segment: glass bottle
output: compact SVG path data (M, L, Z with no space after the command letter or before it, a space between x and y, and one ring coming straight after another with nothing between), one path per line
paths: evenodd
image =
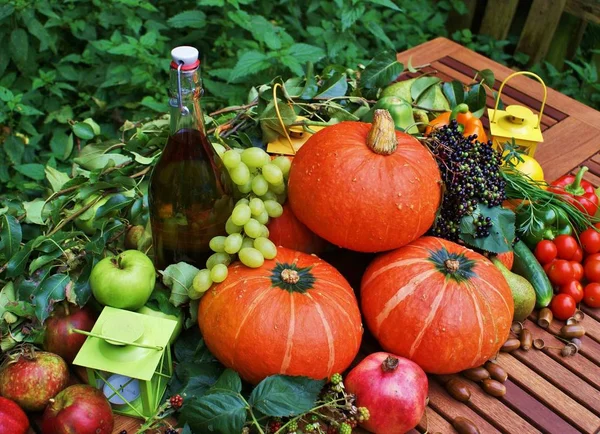
M173 49L170 73L170 135L161 156L152 173L149 189L149 203L153 240L155 266L161 270L169 265L182 261L190 263L199 268L205 268L205 263L210 254L209 242L212 237L224 234L225 223L233 208L233 185L225 168L206 135L200 101L202 91L199 69L198 50L192 47L183 46Z

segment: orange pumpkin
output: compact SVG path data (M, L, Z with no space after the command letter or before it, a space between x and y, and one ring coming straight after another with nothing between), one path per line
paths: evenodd
M280 247L276 260L267 260L261 268L251 269L238 262L231 265L227 279L209 290L200 301L198 316L199 326L207 346L220 362L236 371L248 382L257 383L269 375L281 374L321 379L343 371L349 366L358 352L363 331L359 309L353 290L339 272L332 266L315 256Z
M366 270L361 285L362 310L368 327L386 351L411 359L427 372L437 374L450 374L481 365L496 353L509 336L514 309L511 291L505 279L492 262L476 252L449 241L433 237L423 237L404 247L377 257Z
M437 164L429 151L410 135L395 131L392 118L387 110L376 110L372 124L357 122L343 122L324 129L313 135L296 154L292 164L288 186L288 197L293 211L297 218L316 234L338 246L362 252L377 252L401 247L422 235L432 226L441 198L441 180Z
M325 250L327 246L327 242L310 230L303 224L299 221L293 213L288 203L283 206L283 214L279 217L270 220L267 226L269 230L269 239L277 245L307 253L319 254Z
M509 251L507 252L501 253L496 256L497 259L509 270L511 270L514 262L514 253L513 251Z

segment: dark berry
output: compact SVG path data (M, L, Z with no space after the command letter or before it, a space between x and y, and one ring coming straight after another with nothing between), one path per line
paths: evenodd
M170 428L169 428L165 430L164 434L178 434L177 430Z
M175 408L173 409L178 409L182 407L183 403L183 397L180 396L182 395L173 395L175 396L171 396L169 400L171 407Z
M127 430L121 430L119 434L127 434Z

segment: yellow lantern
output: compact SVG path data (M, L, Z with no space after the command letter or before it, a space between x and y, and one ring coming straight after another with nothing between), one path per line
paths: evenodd
M525 71L520 71L509 75L502 83L499 89L494 109L488 109L488 116L490 120L490 131L492 136L493 146L496 150L503 151L505 142L511 143L514 138L514 143L526 154L533 158L538 143L544 142L541 129L541 121L547 96L547 89L542 79L537 75L531 72ZM536 78L542 85L544 91L544 95L539 114L537 116L527 107L516 105L507 106L505 110L498 110L498 106L503 88L510 78L518 75L527 75Z

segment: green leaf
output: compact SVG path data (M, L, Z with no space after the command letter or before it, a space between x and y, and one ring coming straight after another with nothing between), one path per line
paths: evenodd
M0 236L0 253L6 258L10 258L19 250L22 239L22 233L21 226L18 220L11 215L4 214L0 216L0 225L1 229Z
M220 393L227 392L240 393L242 389L242 384L241 379L238 373L231 369L226 369L220 376L207 393Z
M477 74L482 78L481 83L486 85L491 88L493 88L495 82L495 78L494 73L491 69L485 69L477 72Z
M453 82L446 82L442 84L442 89L444 94L448 101L451 108L453 108L460 104L464 101L464 88L462 83L456 80L451 81Z
M54 46L53 40L47 30L38 20L33 17L29 17L25 20L29 33L36 37L40 42L40 51L44 51L48 48L49 44L54 52L56 50Z
M73 133L79 138L84 140L88 140L93 139L95 135L92 126L87 123L81 122L76 122L72 127Z
M389 38L381 26L377 22L373 21L367 21L366 27L375 37L383 42L388 48L392 49L396 48L394 44Z
M135 161L141 164L145 165L149 165L153 163L158 157L158 155L154 156L153 158L149 158L142 155L136 152L133 151L131 152L134 156Z
M32 163L28 164L16 165L14 168L20 173L32 179L39 181L45 179L45 170L43 165L39 164Z
M280 136L285 136L284 128L288 128L296 119L296 113L290 105L282 103L278 100L272 100L259 117L260 127L263 134L263 139L265 142L269 142ZM276 102L282 120L284 125L280 122L275 109L275 104Z
M515 213L512 211L499 206L494 207L478 204L473 214L462 218L460 225L460 238L469 246L481 249L488 252L497 253L507 252L512 250L512 243L515 237ZM476 231L474 222L479 216L490 217L492 225L489 236L481 238L475 238Z
M297 43L288 48L288 54L292 56L299 62L303 64L307 62L317 62L324 58L326 54L322 48L316 46L303 43Z
M14 6L11 4L5 4L1 6L0 7L0 20L2 20L5 18L9 17L14 11Z
M238 60L229 77L229 82L234 82L239 78L254 74L269 68L271 64L268 59L267 55L256 51L247 51Z
M366 0L372 3L379 5L395 10L399 12L405 12L401 8L396 5L392 0Z
M5 87L1 86L0 87L0 100L6 102L12 101L15 98L13 93L12 92L12 91Z
M181 409L179 423L188 423L194 432L203 433L217 432L223 434L229 434L240 433L246 421L246 403L242 397L238 394L228 393L221 393L217 394L210 394L205 396L184 401L184 405Z
M118 194L112 195L108 201L96 210L95 218L98 219L111 214L119 210L124 208L133 202L134 200L133 198L129 198L124 195L120 193Z
M111 153L105 154L93 154L75 158L73 161L86 169L91 170L103 169L112 162L113 165L118 166L130 162L131 158L127 156L121 154Z
M35 108L27 105L21 104L17 104L15 107L15 111L23 115L28 116L35 116L45 114L41 111Z
M89 278L94 265L100 260L92 254L87 253L85 260L85 264L72 289L72 294L74 294L75 302L80 306L84 306L90 300L92 293ZM73 296L70 295L71 291L67 292L67 298L72 302Z
M427 110L449 111L450 107L444 95L440 86L435 85L430 87L424 91L416 102L417 105Z
M412 84L411 89L411 96L414 101L417 101L421 95L431 87L441 82L441 79L437 77L425 76L419 78Z
M169 299L172 304L177 307L189 301L188 293L191 289L193 280L196 275L199 271L199 269L185 262L178 262L180 263L170 265L163 271L159 271L162 275L164 284L171 289L171 295Z
M14 164L20 164L25 148L24 142L19 138L13 135L9 135L3 143L3 147L10 161Z
M170 384L169 386L175 394L184 394L188 396L202 396L209 391L211 387L215 384L223 371L223 367L219 363L213 362L193 362L185 361L177 364L175 371L178 384Z
M51 276L41 284L39 288L32 294L32 298L36 315L42 324L50 315L54 303L65 299L65 294L67 286L71 281L69 275L60 274L56 274Z
M314 97L325 98L333 98L345 95L347 91L348 87L347 78L345 73L335 73L322 83L319 87L318 94Z
M395 52L383 52L372 60L361 73L360 86L366 89L371 89L380 88L388 85L400 75L404 69L403 64L397 61Z
M26 31L21 28L15 28L11 33L10 38L9 49L12 58L16 63L21 68L27 61L29 46L28 36Z
M360 4L358 6L352 7L346 7L342 8L341 18L342 28L342 32L346 31L349 28L360 18L362 17L365 12L365 6Z
M25 269L26 264L28 259L31 254L35 240L35 239L29 241L23 248L13 255L7 264L6 273L6 277L11 278L17 277L22 274Z
M168 111L168 104L158 101L153 97L147 95L142 99L141 103L142 105L160 113L163 113Z
M486 107L486 95L485 88L479 84L475 84L467 93L465 97L465 103L469 106L469 110L478 117L482 115ZM478 116L476 114L477 112L481 113Z
M307 412L312 409L325 382L324 380L315 380L304 377L293 377L281 375L274 375L267 378L260 382L252 392L248 401L251 406L267 416L276 417L285 417L298 415Z
M161 284L156 284L154 289L150 297L145 305L153 310L158 311L170 315L177 316L181 313L181 309L177 308L169 302L169 294Z
M62 256L63 252L57 248L54 252L44 255L38 256L37 258L30 262L29 269L29 273L33 273L47 264Z
M57 192L61 190L62 186L66 183L70 181L70 177L66 174L60 171L49 166L46 166L45 170L45 174L46 178L52 187L53 192Z
M206 16L203 11L197 10L188 10L180 13L168 19L167 22L171 27L176 28L203 28L206 24Z
M185 331L174 344L174 352L176 360L180 363L186 361L199 364L204 363L215 362L216 360L206 346L198 328L196 327Z
M45 225L45 220L42 215L45 204L44 200L38 198L28 202L22 202L26 212L25 222L40 225Z

